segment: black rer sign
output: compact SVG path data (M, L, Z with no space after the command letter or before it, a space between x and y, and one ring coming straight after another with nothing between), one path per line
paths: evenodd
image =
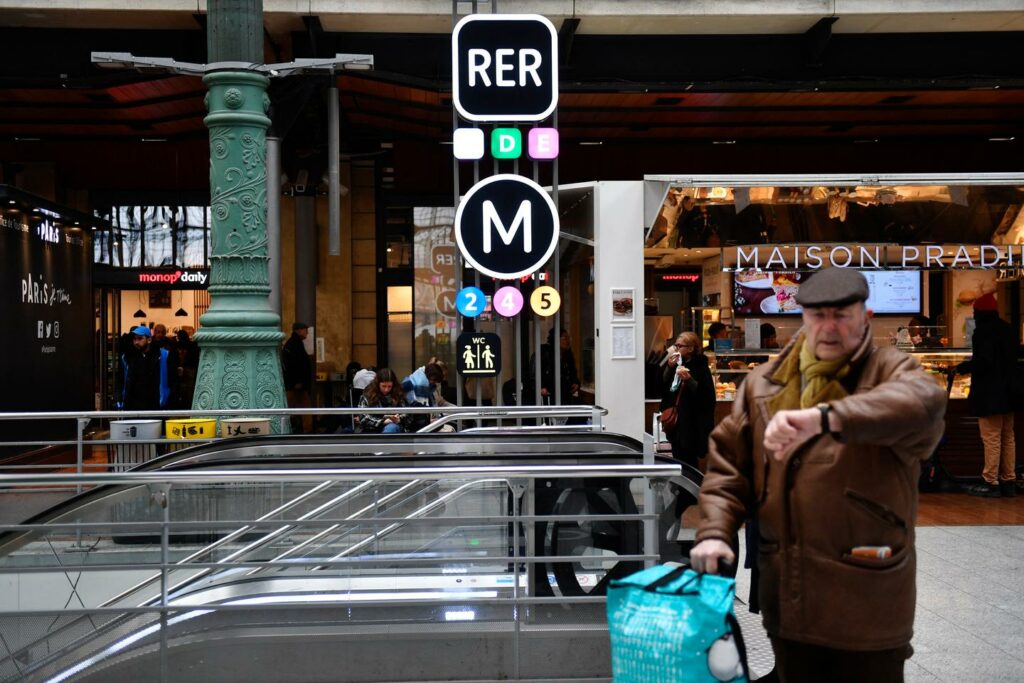
M550 21L539 15L491 15L477 14L464 17L455 27L452 38L453 88L453 103L460 115L470 121L498 122L503 121L539 121L548 117L555 109L558 95L557 34Z
M533 273L549 260L556 247L560 228L556 209L549 195L532 180L513 174L501 174L487 178L474 185L460 203L456 214L455 233L457 244L467 262L482 273L498 279L513 279Z

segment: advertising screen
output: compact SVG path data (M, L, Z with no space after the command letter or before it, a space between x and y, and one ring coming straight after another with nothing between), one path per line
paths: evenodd
M773 272L745 270L734 272L734 314L738 316L753 316L800 313L801 309L796 300L796 295L802 282L813 276L812 272ZM867 279L870 293L866 306L877 314L917 314L921 312L922 289L922 279L919 271L891 271L873 270L862 272Z
M0 395L0 411L80 411L93 409L93 366L94 331L91 283L91 243L87 232L64 229L60 215L40 209L30 212L15 209L4 213L0 221L0 302L0 317L4 322L4 333L0 338L0 349L6 362L0 364L0 385L6 389ZM0 425L6 435L22 427L42 428L41 422L30 425ZM53 430L74 430L74 421L65 421Z

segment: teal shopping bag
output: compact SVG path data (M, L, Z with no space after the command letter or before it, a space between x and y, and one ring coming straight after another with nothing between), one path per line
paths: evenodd
M698 574L687 568L662 565L646 569L619 580L612 580L607 596L607 613L612 650L612 669L614 683L714 683L721 680L745 683L748 679L745 647L733 610L735 583L732 579L706 574Z

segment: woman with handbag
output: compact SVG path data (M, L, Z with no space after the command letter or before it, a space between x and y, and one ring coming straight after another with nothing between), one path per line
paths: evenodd
M684 332L677 338L675 347L670 349L663 378L663 390L661 402L662 427L669 438L675 459L697 467L700 458L706 455L708 448L708 439L714 425L715 396L714 381L710 371L708 359L703 353L697 335L692 332Z

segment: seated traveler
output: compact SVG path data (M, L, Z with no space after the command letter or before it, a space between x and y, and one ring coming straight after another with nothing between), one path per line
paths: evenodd
M382 368L377 374L377 378L365 387L359 402L359 408L401 408L406 406L402 389L394 372L388 368ZM404 414L399 410L394 414L365 414L360 417L358 431L365 433L397 433L410 430L412 419L410 415Z

